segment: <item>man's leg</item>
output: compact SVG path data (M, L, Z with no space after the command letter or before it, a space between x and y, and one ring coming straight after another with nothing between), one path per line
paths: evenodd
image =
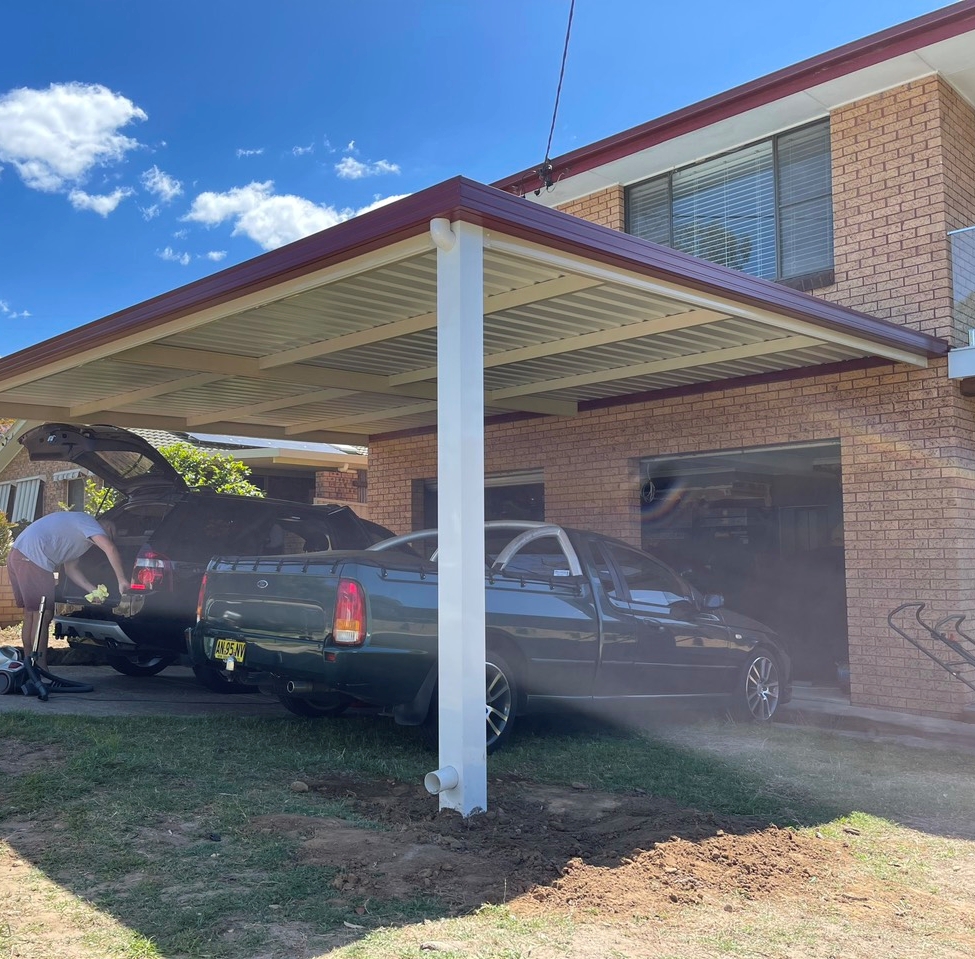
M34 638L36 633L38 613L37 610L24 609L24 621L22 627L22 643L25 655L25 659L29 659L34 651Z

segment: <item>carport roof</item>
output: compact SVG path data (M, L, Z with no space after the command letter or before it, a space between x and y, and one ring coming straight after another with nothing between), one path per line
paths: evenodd
M948 351L946 341L540 206L465 178L455 178L319 233L0 359L0 414L10 417L88 422L323 442L364 443L373 434L435 425L437 385L437 251L430 232L433 219L468 222L484 229L485 412L571 415L591 404L636 394L869 358L920 365Z

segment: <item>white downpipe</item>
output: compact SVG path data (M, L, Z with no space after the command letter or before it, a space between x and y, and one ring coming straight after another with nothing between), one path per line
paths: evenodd
M457 775L457 781L438 790L441 808L458 810L465 816L487 808L485 694L484 468L483 331L483 232L478 226L439 219L431 221L431 234L437 246L437 310L438 493L439 767L434 777L451 768Z
M456 234L452 231L450 221L445 218L436 218L431 220L430 225L430 232L434 243L438 250L449 252L453 249L457 239Z

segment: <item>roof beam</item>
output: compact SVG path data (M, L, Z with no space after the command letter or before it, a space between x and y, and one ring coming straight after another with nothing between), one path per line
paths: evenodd
M399 407L393 407L330 419L321 419L292 425L285 428L286 436L318 429L336 429L341 430L350 425L360 425L366 423L381 423L390 420L435 411L437 407L437 402L426 402Z
M262 413L321 402L353 394L357 391L337 389L322 389L278 398L244 406L215 410L209 413L194 415L186 417L187 425L193 428L211 423L224 418L233 418L239 416L251 416Z
M419 384L392 388L386 376L298 364L271 370L260 370L257 358L200 350L161 346L144 346L121 355L118 359L143 365L188 370L212 371L227 375L265 381L299 384L326 389L336 388L354 391L397 395L423 399L436 398L435 385Z
M141 365L186 370L209 370L229 376L236 376L260 380L341 389L348 391L407 397L424 400L434 400L438 392L434 383L405 384L393 387L386 376L298 364L270 370L259 370L257 358L208 351L153 345L146 345L119 355L118 359ZM578 411L575 403L542 399L527 399L515 402L502 400L493 405L506 409L546 415L573 416Z
M707 324L730 318L728 314L704 309L692 310L618 327L540 343L486 355L483 363L486 369L584 349ZM437 378L437 366L430 366L389 377L390 383L395 386Z
M268 369L419 332L436 328L437 322L436 311L327 339L262 357L259 362L260 369ZM484 315L491 314L600 285L602 281L576 275L567 275L486 297L484 301Z
M102 398L96 401L70 406L70 416L72 420L110 408L127 407L143 400L173 393L207 384L223 378L220 374L198 373L125 393Z
M499 400L542 392L568 389L665 372L740 360L745 358L793 351L823 344L823 339L801 336L793 336L773 340L675 357L559 378L523 384L486 393L485 402L492 404Z

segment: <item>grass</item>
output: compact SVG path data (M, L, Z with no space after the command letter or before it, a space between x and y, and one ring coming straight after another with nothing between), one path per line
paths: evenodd
M314 817L356 818L345 803L291 790L291 782L341 772L416 782L431 768L431 757L410 733L379 717L321 724L278 718L118 719L0 713L0 741L54 746L60 759L27 773L0 777L0 854L13 852L29 862L15 888L78 932L84 948L74 953L9 920L18 897L0 901L0 957L108 956L152 958L333 954L358 959L427 954L420 945L436 940L442 956L538 957L592 954L629 955L634 942L673 932L675 916L636 918L609 934L596 918L523 919L498 906L450 920L442 903L423 899L371 902L367 919L358 919L333 895L327 871L299 864L294 840L244 828L254 816L287 812ZM610 792L640 789L686 806L789 824L852 841L867 873L926 891L942 889L939 868L973 853L961 836L973 835L971 762L952 754L859 742L811 730L778 727L766 731L711 722L661 727L649 735L580 720L529 723L508 749L491 758L490 773L557 785L580 783ZM721 915L696 924L695 950L671 949L664 939L640 955L790 955L821 955L822 925L793 918L783 926L757 904L750 919ZM318 952L294 951L281 937L283 929L305 929ZM932 956L949 956L950 928L924 935ZM857 930L836 920L836 941L855 957ZM921 824L927 834L900 829L897 822ZM888 943L906 955L903 938Z

